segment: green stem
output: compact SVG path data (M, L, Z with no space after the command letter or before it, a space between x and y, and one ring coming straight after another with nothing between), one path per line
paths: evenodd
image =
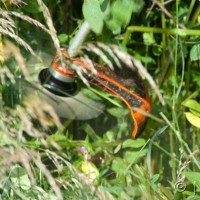
M173 130L170 130L169 135L170 153L172 155L174 155L171 159L171 166L172 170L171 173L172 177L172 181L175 182L176 180L176 168L175 153L174 145L175 147L174 143L175 145L174 140L174 135L172 131Z
M179 131L177 131L173 124L172 124L162 112L160 112L160 114L165 121L169 126L171 128L171 132L172 130L176 135L176 136L178 139L181 145L181 149L184 149L184 147L189 154L194 162L200 171L200 165L197 160L194 156L187 143L183 140ZM172 149L174 148L172 147L171 147ZM170 143L171 145L171 142Z
M186 92L185 96L189 96L188 95L190 91L189 92L190 87L190 83L191 71L191 66L192 64L189 58L187 58L187 69L185 75L186 75L185 84Z
M177 28L173 29L165 28L146 27L138 26L129 26L126 31L123 42L124 45L126 46L129 40L129 38L132 32L149 32L161 34L170 34L179 36L183 37L188 36L200 36L200 30L186 29L181 29Z
M166 35L164 32L162 35L162 44L163 48L162 59L162 65L160 66L164 66L165 57L166 51ZM161 13L161 17L162 29L166 29L166 22L165 15L162 11ZM163 3L163 0L161 0L161 3Z
M179 161L174 155L174 153L171 153L171 149L170 148L170 152L169 152L158 144L159 143L153 142L154 147L155 146L164 153L172 159L173 159L177 162L179 162ZM173 147L172 146L172 148L173 148Z
M160 114L169 126L172 129L169 132L169 139L170 151L171 155L176 155L175 154L175 151L174 146L175 148L174 140L174 136L173 131L176 134L179 139L179 141L181 141L179 136L181 135L177 134L177 132L175 128L163 113L161 112ZM173 156L171 159L171 164L172 172L171 170L172 177L172 181L175 182L176 180L176 163L175 156Z
M178 48L178 35L176 35L175 51L175 55L174 70L174 81L173 92L172 109L172 118L175 125L177 125L177 120L176 111L175 106L176 108L176 89L177 81L176 83L177 75L177 64ZM172 168L172 181L175 182L176 180L176 163L174 159L171 160ZM174 136L171 130L170 133L170 150L173 155L175 152L174 147L175 145L174 140ZM178 17L177 4L177 0L176 2L176 27L178 27ZM181 145L182 147L182 144L180 138L178 138Z
M164 78L168 70L169 65L166 65L166 50L167 38L165 33L163 33L162 36L162 52L161 61L161 65L160 65L162 69L161 72L162 70L161 75L159 81L160 85L162 84L163 78L163 76ZM161 13L161 17L162 29L165 29L166 27L166 20L165 15L162 11ZM163 0L161 0L161 3L163 3Z
M187 23L188 22L192 12L194 5L196 1L197 0L192 0L190 4L189 10L188 10L185 22Z
M174 78L173 93L172 109L172 117L173 121L176 125L178 130L179 130L178 125L178 123L176 111L176 104L177 100L176 96L177 80L177 68L178 52L178 43L179 39L177 34L176 36L175 51L175 55L174 70ZM178 27L178 1L176 0L176 27Z
M134 31L129 30L131 29L129 28L133 26L129 26L126 31L124 37L123 42L122 42L124 46L126 46L129 40L131 33L132 32Z
M196 141L199 141L197 140L197 136L198 134L196 130L193 135L192 133L192 152L194 152L196 147L196 143L197 145ZM194 164L193 166L193 170L196 170L194 168Z
M192 22L196 22L197 19L200 13L200 4L198 4L198 6L195 10L191 20Z

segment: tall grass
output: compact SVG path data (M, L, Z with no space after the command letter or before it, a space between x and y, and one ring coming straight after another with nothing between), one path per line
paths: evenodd
M153 111L141 135L135 140L130 139L130 125L129 112L118 99L96 87L89 89L83 84L79 83L83 90L89 97L106 105L106 109L100 118L88 121L66 120L60 119L50 105L41 100L37 90L31 95L24 98L22 89L24 85L37 86L31 79L30 69L27 60L30 56L25 53L23 47L33 55L38 55L31 46L31 41L25 42L24 37L20 37L20 19L48 33L58 52L60 46L54 26L49 12L43 1L37 0L38 4L43 12L39 19L44 20L46 25L24 14L17 9L13 9L12 4L19 2L23 8L23 1L8 1L11 5L3 6L0 13L0 59L1 63L0 74L0 153L0 186L2 199L153 199L186 199L199 198L199 145L199 130L187 122L184 112L187 108L182 105L186 98L199 100L198 81L194 81L195 71L199 69L199 60L194 62L190 60L189 53L192 46L191 41L199 44L199 31L196 22L199 11L199 3L196 8L195 0L187 4L179 1L154 1L148 15L152 19L151 24L155 24L152 17L156 17L155 25L160 24L160 28L136 26L131 26L127 28L122 41L116 39L115 43L123 43L123 47L129 54L125 53L117 46L104 44L103 40L96 43L87 43L79 52L86 63L90 63L89 57L82 54L89 51L102 58L97 60L106 63L110 68L114 68L113 62L120 67L122 62L136 68L147 81L152 101ZM154 34L155 44L150 45L146 43L146 48L142 48L134 38L148 32ZM181 17L180 13L181 9L185 9L184 5L189 5L187 11L185 20L178 21ZM160 45L162 46L161 54L154 56L152 52L159 49ZM35 59L35 67L42 68L40 59ZM168 4L175 6L175 12L171 15ZM195 30L190 26L189 22L194 24ZM164 99L165 105L160 104ZM141 22L145 24L141 17Z

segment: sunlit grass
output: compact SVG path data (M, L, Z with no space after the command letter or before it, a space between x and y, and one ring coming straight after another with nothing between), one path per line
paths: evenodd
M32 53L32 49L18 35L13 33L21 22L15 23L9 18L6 19L7 32L0 27L1 34L14 38L14 42L7 42L4 37L0 39L1 47L6 49L6 56L1 55L0 84L0 164L0 186L2 199L153 199L200 199L199 189L200 191L199 172L200 168L199 159L200 152L199 148L200 134L199 129L189 123L184 115L185 111L191 112L199 117L199 110L184 104L190 99L199 101L198 79L193 81L193 76L199 68L199 60L190 60L189 52L195 41L199 44L199 30L187 29L177 29L178 21L169 20L164 12L160 13L153 9L152 14L161 16L162 29L139 26L129 26L123 39L124 47L131 56L146 55L154 60L153 64L148 62L144 64L151 73L145 74L147 77L151 75L159 88L166 105L161 105L153 89L147 83L152 101L152 112L142 133L137 139L132 140L130 134L132 126L128 110L120 100L95 87L90 90L81 83L81 87L94 99L104 103L106 107L101 117L87 121L82 121L70 119L59 119L57 115L52 108L40 99L37 92L28 99L24 99L22 89L26 81L34 84L30 76L25 53L20 47L13 43L19 43ZM159 44L154 44L143 51L132 46L135 40L135 31L131 39L130 32L137 30L142 33L162 34L162 37L156 35L155 39ZM1 19L6 15L20 18L41 28L50 34L54 31L53 38L57 37L53 26L49 21L47 30L42 24L22 14L5 12ZM196 14L199 9L194 7L195 2L191 1L186 17L185 25L190 21L196 23ZM110 46L98 42L96 47L102 55L102 49L112 53ZM185 9L179 1L175 1L173 5L175 6L176 20L178 19L180 7ZM163 48L159 55L153 55L152 48L158 48L160 44ZM50 14L44 11L46 21ZM105 61L113 67L110 61L103 57ZM94 43L87 46L94 50ZM172 28L166 28L170 21ZM35 64L41 64L39 60L35 60ZM55 40L56 46L58 48L57 40ZM37 1L43 6L42 1ZM119 39L116 43L121 44ZM141 23L145 23L141 18Z

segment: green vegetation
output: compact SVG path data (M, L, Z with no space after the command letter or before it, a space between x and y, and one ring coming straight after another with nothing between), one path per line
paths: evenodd
M200 199L200 60L200 2L196 0L175 1L159 0L150 1L138 0L66 0L0 0L0 118L0 199L12 199L119 199L186 200L195 200ZM109 52L117 54L123 71L126 67L127 57L122 57L128 54L142 63L142 68L136 67L138 71L145 79L152 105L152 112L140 135L135 140L131 139L132 122L129 111L120 99L95 86L88 88L83 79L77 80L79 89L89 98L106 107L103 113L97 118L85 120L69 119L60 119L50 105L41 99L41 92L35 89L38 83L36 78L41 69L48 67L56 52L61 47L68 47L84 21L88 22L91 30L88 34L79 53L83 56L83 52L96 62L118 69L113 63L117 64L115 59ZM90 103L79 101L91 109L96 109ZM28 88L32 88L30 95L23 91Z

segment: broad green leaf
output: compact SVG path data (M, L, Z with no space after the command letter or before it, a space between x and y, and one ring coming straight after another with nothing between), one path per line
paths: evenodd
M139 151L141 150L135 151L126 151L124 154L124 159L129 163L134 164L139 162L142 157L143 159L144 155L145 157L147 153L147 149L142 149L144 150Z
M139 138L139 139L134 140L130 139L125 140L122 145L122 148L139 148L144 146L146 142L144 139Z
M124 1L120 0L116 0L111 4L107 4L107 9L105 9L104 14L104 19L107 26L113 33L114 34L119 34L121 31L121 29L126 27L130 21L131 17L133 12L138 13L136 12L140 12L141 8L143 7L144 3L142 0L128 0Z
M66 34L59 34L58 37L60 43L63 44L67 42L69 38L70 37Z
M6 133L1 130L0 133L0 144L1 146L6 145L12 144L13 142L12 143L12 139L8 134L4 134Z
M198 128L200 128L200 117L198 117L190 112L185 112L186 117L189 122L194 126Z
M119 23L117 22L118 21L113 19L111 20L106 21L106 23L107 27L111 30L113 34L119 34L121 31L121 27Z
M195 116L200 117L200 112L198 112L192 109L190 109L190 112L195 115Z
M144 1L142 0L129 0L129 2L133 2L132 12L135 13L140 13L144 5Z
M198 187L196 188L200 189L200 173L198 172L185 172L183 173L192 184L196 186L194 187Z
M116 133L114 131L110 130L108 130L103 136L103 140L107 142L112 142L116 139L115 138Z
M127 173L126 168L127 170L127 163L125 163L123 159L119 157L117 157L113 160L112 165L112 170L116 172L118 174L126 174Z
M154 37L153 33L143 33L143 39L145 44L148 45L152 45L156 43Z
M14 187L19 187L24 190L29 190L31 187L31 183L28 176L26 172L22 167L18 166L14 167L14 168L10 176L12 183L16 186Z
M200 112L200 105L196 100L190 99L188 100L183 102L182 105L184 105L184 106L189 108L195 111Z
M98 0L85 0L83 4L83 14L85 18L85 19L89 24L91 28L95 33L100 34L102 32L103 26L103 15L100 6L100 1Z
M129 22L131 18L132 11L133 5L133 1L126 1L116 0L111 6L111 17L110 17L106 19L106 23L109 29L115 34L119 34L121 32L121 28L125 27Z
M141 61L146 64L156 64L155 59L151 58L153 57L145 56L141 56Z
M195 61L200 60L200 44L197 44L193 46L190 51L190 59L191 61Z

